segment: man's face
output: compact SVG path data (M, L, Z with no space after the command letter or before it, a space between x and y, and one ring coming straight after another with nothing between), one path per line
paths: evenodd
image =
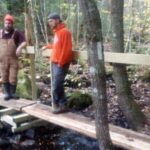
M4 23L4 29L7 31L11 31L13 28L13 23L10 21L9 20L5 20Z
M51 28L52 29L56 28L59 23L59 19L49 19L48 22L48 24Z

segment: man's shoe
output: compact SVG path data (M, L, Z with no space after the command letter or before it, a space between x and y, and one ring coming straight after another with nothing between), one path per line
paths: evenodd
M12 99L18 100L20 98L17 94L13 94L12 97Z
M51 101L49 100L45 100L47 101L41 101L41 103L46 105L51 106Z
M59 109L59 104L57 104L53 102L52 103L52 111L53 113L57 112L60 108Z
M12 98L11 95L5 94L4 96L4 100L7 101L11 99Z
M20 98L16 93L16 86L18 85L14 85L10 84L10 90L12 99L16 99L16 100Z
M8 82L3 84L5 92L4 100L8 101L8 100L12 98L11 96L10 89L10 84Z
M52 113L54 114L67 113L68 112L68 108L65 106L59 106L58 108L52 109Z

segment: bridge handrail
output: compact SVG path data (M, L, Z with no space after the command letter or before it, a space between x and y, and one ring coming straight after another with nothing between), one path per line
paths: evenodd
M104 61L110 63L117 63L131 65L150 65L150 55L142 54L125 53L120 53L108 52L104 52ZM35 76L35 67L34 58L35 60L34 54L35 56L34 50L34 46L28 46L24 53L26 53L30 55L31 65L31 75L32 81L31 79L32 85L32 99L37 99L36 95L36 91ZM79 59L83 61L87 61L88 59L87 51L73 51L74 53L74 59ZM42 51L42 56L45 57L49 57L51 55L51 51L49 50L44 50L46 51Z

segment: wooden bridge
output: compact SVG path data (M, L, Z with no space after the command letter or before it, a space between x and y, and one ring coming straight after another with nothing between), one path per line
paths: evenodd
M35 76L34 55L34 51L33 47L28 47L27 51L30 56L31 62L31 66L32 88L32 96L33 100L27 100L23 99L17 100L4 101L2 95L0 98L0 105L6 108L11 108L12 110L16 110L27 114L46 121L60 126L69 129L73 130L93 138L96 138L95 123L95 121L85 117L69 112L70 113L58 114L56 115L51 112L51 107L46 105L44 105L36 101L36 96L35 92L36 88L35 83ZM142 134L126 129L112 125L109 125L110 130L110 134L113 144L114 144L120 147L131 150L150 150L150 136L149 136ZM105 54L105 61L108 62L114 63L131 64L146 65L150 65L150 55L134 54L111 53L108 52L106 53ZM77 59L80 58L86 60L87 60L87 54L84 50L80 52L74 52ZM46 56L50 55L48 50L48 52L43 52L43 56Z
M4 101L2 96L0 99L0 105L2 106L11 108L15 110L23 112L30 115L41 119L46 121L60 126L69 129L73 130L90 137L95 138L96 138L95 123L95 121L83 116L72 113L71 112L62 114L58 114L56 115L51 112L51 107L46 105L44 105L35 101L26 100L24 99L16 100ZM120 147L131 150L150 150L150 137L146 135L142 134L129 130L119 127L113 125L109 125L110 130L110 134L113 144L114 144Z

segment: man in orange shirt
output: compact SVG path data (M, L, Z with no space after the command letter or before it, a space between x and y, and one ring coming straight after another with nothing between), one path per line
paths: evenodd
M72 51L72 37L70 32L66 27L64 23L62 23L62 21L58 13L51 13L48 17L48 23L51 28L53 31L54 35L54 39L53 44L48 44L48 45L43 47L42 49L47 49L45 48L52 49L52 51L50 59L52 67L52 99L53 97L52 103L53 113L58 114L58 113L62 113L66 111L66 103L67 101L65 96L64 87L64 80L69 68L69 65L72 59L73 54Z

